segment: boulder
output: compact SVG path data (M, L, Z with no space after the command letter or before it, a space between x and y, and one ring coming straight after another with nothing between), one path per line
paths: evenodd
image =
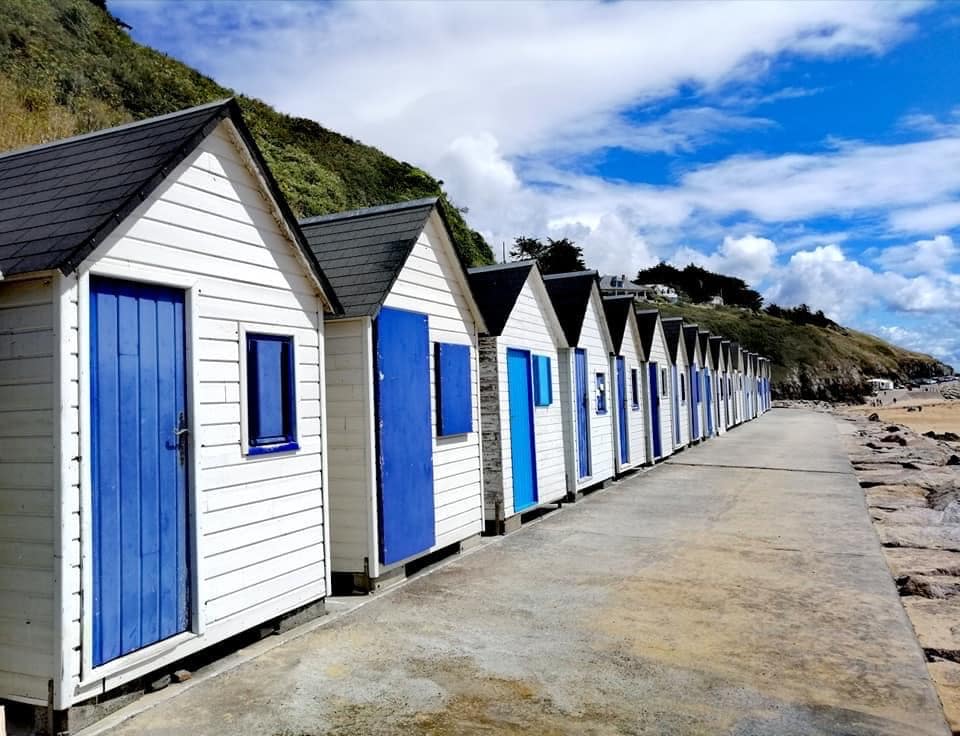
M952 575L911 575L898 578L896 582L902 596L918 596L935 599L945 599L960 594L960 577Z
M940 525L932 526L921 524L890 524L876 523L876 530L882 544L889 547L909 547L942 550L960 551L960 525Z
M899 427L895 425L889 425L885 427L885 432L895 433L900 431L900 427Z
M944 709L944 713L949 727L953 733L960 733L960 663L939 659L928 663L928 668Z
M876 508L871 508L871 515L874 520L883 525L916 525L939 526L944 524L944 512L926 507L911 507L891 510Z
M927 576L944 575L951 575L960 576L960 552L932 549L926 549L903 547L890 547L883 550L888 565L894 577L899 578L912 575L923 575Z
M865 489L865 494L868 507L882 509L891 511L908 508L928 508L925 490L916 486L907 485L891 486L880 485Z
M875 411L874 413L872 413L867 417L868 421L875 422L879 422L880 420L879 413L878 415Z
M888 434L880 439L881 442L898 444L904 447L907 443L907 439L899 434Z
M906 610L922 647L930 654L949 659L960 657L960 598L932 599L913 596L902 598Z

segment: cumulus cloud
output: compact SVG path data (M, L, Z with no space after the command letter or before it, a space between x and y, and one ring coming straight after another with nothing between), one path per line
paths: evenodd
M881 308L895 313L934 312L949 309L960 297L960 284L948 274L928 274L909 276L891 270L877 271L847 257L837 245L828 245L794 253L786 264L777 271L775 278L765 295L766 300L785 305L807 304L816 309L821 309L829 316L838 321L850 320L866 310Z
M920 240L908 245L895 246L884 249L876 260L883 267L904 274L913 275L926 273L941 274L945 273L956 259L960 250L949 235L938 235L932 239Z
M692 262L714 272L740 277L749 284L760 284L772 270L776 261L778 250L773 240L750 234L741 237L726 236L716 252L707 254L688 248L681 248L670 258L671 262L681 267Z

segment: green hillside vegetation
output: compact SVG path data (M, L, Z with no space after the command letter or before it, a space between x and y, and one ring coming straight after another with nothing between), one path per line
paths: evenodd
M913 352L891 345L876 337L835 325L823 327L812 324L803 324L770 314L737 307L710 307L684 303L675 305L659 303L654 305L666 316L680 316L703 329L740 343L747 349L769 357L772 365L773 390L775 397L833 400L856 399L863 395L864 379L872 377L887 377L902 381L914 378L942 375L948 368L931 356Z
M295 214L309 216L430 196L440 196L459 253L471 265L493 262L492 252L480 234L470 229L461 213L443 193L442 183L414 165L396 160L373 148L322 127L314 121L283 115L261 101L241 96L176 60L133 41L99 1L89 0L2 0L0 8L0 150L14 149L170 112L235 95L248 124Z

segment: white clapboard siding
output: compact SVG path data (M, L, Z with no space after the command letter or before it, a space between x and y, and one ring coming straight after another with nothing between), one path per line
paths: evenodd
M691 388L689 384L689 361L685 347L682 332L678 341L675 369L677 380L676 384L678 412L674 419L679 426L679 441L677 441L677 432L675 431L672 443L675 449L679 449L688 445L690 441L690 431L691 423L690 418Z
M230 122L223 122L106 240L80 268L119 277L194 287L195 354L189 369L199 408L193 427L200 472L195 481L200 500L198 525L203 531L198 543L201 600L199 606L205 630L201 637L170 650L167 659L189 653L326 594L326 574L321 422L324 395L320 366L324 352L322 305L314 285L246 159ZM242 451L241 329L282 331L294 336L296 344L299 451L247 458ZM79 606L82 582L79 523L81 496L89 499L90 489L80 490L80 464L72 462L66 484L70 516L78 530L67 553L71 605L77 608L67 635L75 656L66 665L73 678L74 697L89 694L99 679L80 680L83 639ZM61 379L75 413L79 414L79 363L74 373ZM101 686L116 686L143 669L133 665L110 676ZM16 411L50 410L50 397L35 393L44 401L33 408L20 398L12 405ZM72 318L77 326L79 286L74 286ZM78 340L74 335L64 343L76 358ZM0 380L0 403L5 396Z
M372 556L372 541L369 537L378 526L373 522L373 485L376 481L372 474L374 449L371 445L372 407L368 398L372 392L371 356L368 345L369 319L327 321L326 359L328 450L330 461L330 476L328 480L330 504L331 565L334 571L363 571L365 561Z
M591 477L577 480L577 488L587 487L614 476L614 410L613 401L615 394L612 388L609 357L611 348L605 336L605 318L599 294L594 288L585 314L578 347L585 349L587 354L587 384L589 400L590 451L591 459ZM607 396L607 412L603 414L597 412L596 374L602 373L606 376Z
M552 310L548 295L543 288L536 289L537 275L531 270L498 339L497 346L500 422L500 438L504 517L515 514L513 487L507 356L508 349L515 348L550 358L553 403L548 406L533 406L533 414L537 480L537 503L547 503L563 497L566 493L566 470L564 453L562 395L560 388L560 358L552 328L547 316ZM486 508L487 519L495 519L495 508Z
M642 357L642 350L635 320L631 313L627 319L620 354L624 359L626 374L625 388L626 392L625 400L628 441L628 462L619 464L620 471L647 463L646 438L646 414L642 395L637 396L638 401L636 407L633 402L632 383L633 371L637 371L637 382L638 394L642 394L642 372L644 368ZM616 379L615 372L613 376L615 383ZM619 463L619 451L617 457Z
M434 478L455 479L435 482L436 512L435 525L436 543L432 549L444 547L481 532L483 523L482 467L480 449L480 425L478 379L478 332L466 291L457 272L454 251L435 212L430 218L385 300L383 306L428 314L430 345L441 342L468 345L471 352L471 373L473 430L465 435L438 438L436 432L436 408L434 361L430 360L430 375L433 439ZM461 512L455 502L469 498L469 509Z
M660 457L666 457L672 454L673 444L672 397L672 384L670 380L663 380L662 376L665 369L669 377L671 363L664 335L658 318L654 331L647 363L644 366L644 372L643 376L646 405L649 412L653 404L650 394L652 387L649 378L650 364L656 364L659 397L660 441L661 453ZM651 432L651 436L648 442L648 449L651 460L659 459L653 456L652 418L648 418L648 426Z
M53 289L50 278L0 283L0 696L46 700L47 680L54 676L54 577L53 566L54 500L54 433L53 414L55 347Z

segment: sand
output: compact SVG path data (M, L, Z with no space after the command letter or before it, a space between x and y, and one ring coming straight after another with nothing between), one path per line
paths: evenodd
M898 405L879 407L863 406L857 407L857 411L864 414L877 413L883 422L904 425L921 434L931 430L938 433L949 432L960 434L960 401L941 401L905 402L898 401ZM910 406L922 408L921 411L907 411Z

